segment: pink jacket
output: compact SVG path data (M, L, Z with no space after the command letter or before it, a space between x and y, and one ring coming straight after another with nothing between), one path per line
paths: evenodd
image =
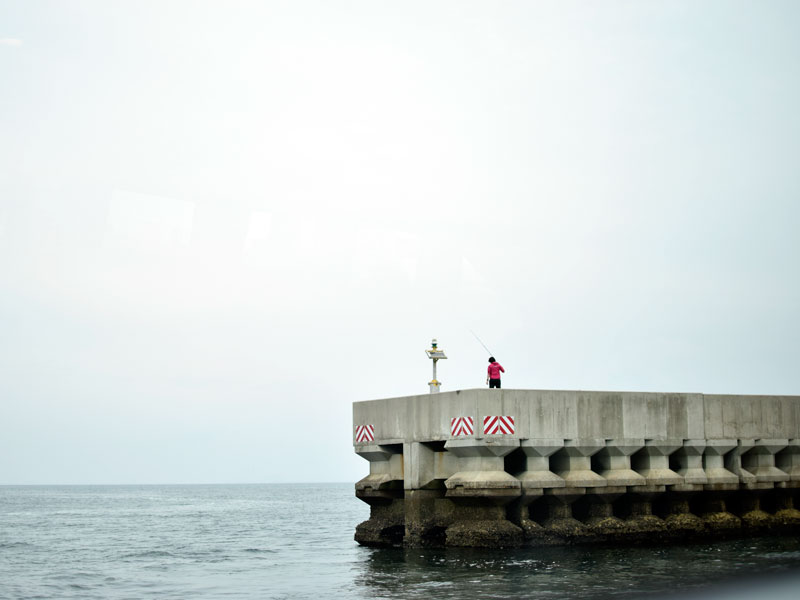
M490 379L500 379L500 372L505 372L504 368L498 362L494 362L489 364L487 372Z

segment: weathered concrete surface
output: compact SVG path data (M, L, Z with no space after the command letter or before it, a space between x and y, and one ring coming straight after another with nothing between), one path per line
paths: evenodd
M719 395L622 392L471 389L439 393L436 397L428 394L353 403L354 424L373 424L382 444L427 441L446 441L450 439L450 419L455 416L514 415L517 427L516 439L548 438L571 439L679 439L683 440L738 439L788 439L800 437L797 427L800 420L800 402L798 396L723 396ZM484 437L476 431L476 437Z
M500 547L565 543L658 541L680 538L797 532L800 527L800 512L795 508L800 487L800 397L525 390L476 389L353 403L354 430L363 434L354 444L356 452L369 462L369 474L356 484L356 495L371 505L371 518L357 527L356 540L367 545L439 545ZM484 417L507 416L502 430L484 434ZM467 420L473 433L454 435L450 423L459 417ZM364 425L371 425L375 439L363 438Z

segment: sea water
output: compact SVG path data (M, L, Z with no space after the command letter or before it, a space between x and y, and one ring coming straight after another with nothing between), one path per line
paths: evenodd
M0 598L338 598L436 599L445 598L632 598L654 593L694 591L712 586L717 582L757 574L800 574L800 540L792 537L767 538L662 547L571 547L492 551L463 549L430 550L361 548L353 540L355 526L368 517L369 507L355 498L352 484L288 484L282 485L70 486L0 486ZM799 588L799 578L788 587L792 598Z

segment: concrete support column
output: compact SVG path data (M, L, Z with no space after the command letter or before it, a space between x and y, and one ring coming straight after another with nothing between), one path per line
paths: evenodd
M565 487L565 480L550 470L550 456L565 446L562 439L528 439L520 442L520 446L525 455L525 470L516 476L520 481L524 496L526 491L532 492L534 496L540 496L542 488Z
M523 544L523 530L506 519L505 507L488 498L474 498L468 499L461 497L455 499L451 502L452 512L450 519L451 523L447 528L445 542L447 546L466 547L498 548L519 547Z
M613 506L611 502L601 501L605 499L605 496L595 496L600 501L592 502L589 506L587 524L591 525L595 525L608 519L616 519L613 514Z
M601 539L608 541L615 541L628 531L627 523L613 514L613 502L626 493L626 486L608 486L604 488L587 488L586 499L588 509L585 524L589 532Z
M404 490L416 490L434 488L436 487L435 477L436 457L436 453L429 444L417 442L408 442L403 444L404 474Z
M541 525L530 518L529 507L532 502L542 497L545 489L558 488L564 488L565 481L550 470L550 456L562 448L565 442L560 439L529 439L520 441L520 446L525 456L525 466L523 471L515 475L521 482L522 495L519 501L514 507L515 512L511 518L522 528L526 542L542 543L546 536L544 529Z
M644 539L651 539L666 535L667 527L665 521L654 515L652 511L652 501L666 490L664 486L682 484L684 480L681 476L670 469L669 458L672 453L682 447L682 440L657 440L647 439L643 448L634 454L631 460L632 468L644 477L646 485L629 488L629 494L628 503L630 515L626 521L627 526L633 531L635 536Z
M761 498L764 491L747 492L740 499L740 516L743 528L750 532L763 532L770 528L773 524L774 520L773 516L767 513L761 509Z
M403 543L404 532L403 471L403 458L400 445L364 445L356 447L356 453L370 462L370 474L356 483L356 497L370 505L370 518L356 526L355 540L365 546L397 546Z
M588 532L585 525L573 517L572 510L572 504L578 499L585 495L586 488L568 487L570 488L551 488L546 491L546 500L548 504L548 514L543 523L545 535L543 539L558 543L572 542L587 538Z
M445 530L439 514L437 514L437 504L443 497L443 492L439 490L418 489L416 490L406 490L404 502L404 545L414 547L440 547L444 545L444 534Z
M724 492L712 492L704 495L704 511L701 516L707 529L712 533L722 535L733 534L741 529L741 520L737 517L728 511L726 497Z
M357 525L354 538L361 545L377 547L402 546L405 534L404 513L404 501L402 497L394 498L382 498L371 497L367 498L360 498L370 505L370 516L368 520Z
M668 530L674 534L678 534L684 537L695 537L699 536L704 532L705 526L703 520L691 512L689 503L690 497L694 495L690 492L681 491L675 492L675 486L667 499L668 513L664 520Z
M767 482L772 483L785 481L789 481L790 477L787 473L777 468L775 464L775 454L788 446L788 439L756 439L751 449L742 455L742 467L755 476L758 483L762 483Z
M754 447L755 440L739 439L735 447L725 457L725 467L737 476L741 485L750 489L755 489L767 487L763 483L759 485L755 476L742 466L742 455Z
M355 452L369 462L370 474L359 481L355 484L357 498L365 499L370 496L380 497L382 492L403 488L404 466L401 445L396 445L364 445L356 447Z
M646 440L644 448L635 454L632 460L632 466L638 473L644 477L648 486L658 486L682 484L683 478L669 468L669 456L678 449L682 447L682 440Z
M775 463L777 467L789 475L789 482L800 482L800 439L789 439L786 447L775 455ZM783 487L794 487L792 486L780 486Z
M706 440L684 440L682 447L675 451L671 458L679 466L674 471L683 478L683 483L675 486L674 491L690 491L696 489L702 489L702 486L708 483L708 478L703 467L703 456L706 446Z
M737 447L737 440L707 440L703 456L703 467L707 478L707 482L703 488L707 490L723 490L738 489L739 481L739 477L725 467L725 455Z
M774 515L774 521L777 526L789 531L800 532L800 510L795 509L795 504L794 495L797 493L795 489L778 490L776 507L777 509Z
M778 512L785 510L795 510L793 494L789 493L780 493L777 498L776 507Z
M631 455L640 450L644 445L644 439L607 439L605 447L598 451L594 458L600 476L607 480L607 486L637 486L646 484L645 478L631 469Z
M506 503L521 495L521 482L504 470L504 457L518 447L521 443L516 439L470 439L466 440L450 440L445 443L445 449L458 457L458 471L445 481L446 497L474 497L491 498L502 504Z
M507 520L505 506L521 496L521 482L504 470L504 457L520 446L519 439L486 439L448 440L444 448L458 458L458 471L445 481L445 497L452 502L451 524L447 527L445 543L449 546L488 547L517 547L523 544L522 529Z
M608 485L607 480L594 472L591 467L591 456L605 447L605 439L577 439L575 440L566 440L563 447L551 457L550 462L551 467L556 474L564 480L566 488L604 487Z
M443 480L437 471L445 461L440 456L441 452L436 452L430 443L408 442L403 444L403 453L405 468L404 488L405 492L404 505L405 545L415 547L444 546L444 530L437 508L444 496Z
M644 492L642 487L633 489L629 496L630 515L626 521L628 528L637 534L637 537L644 538L651 540L667 530L666 523L660 518L654 515L652 511L652 501L664 491L663 486L653 485L651 484L645 487L655 491Z

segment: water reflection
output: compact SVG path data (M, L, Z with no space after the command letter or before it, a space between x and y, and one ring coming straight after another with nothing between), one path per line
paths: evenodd
M414 549L362 549L361 568L357 570L354 583L361 597L394 598L459 598L467 596L502 598L632 598L656 593L695 592L734 578L766 573L800 573L800 540L791 536L663 547L616 548L612 547L564 547L493 551L464 549L426 550Z

